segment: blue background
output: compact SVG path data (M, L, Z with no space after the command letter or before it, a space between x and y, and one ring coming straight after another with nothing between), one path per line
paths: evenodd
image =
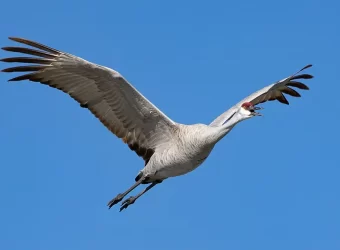
M264 115L241 123L217 145L207 161L195 171L187 175L167 180L122 213L117 205L110 211L106 206L108 201L131 185L143 162L86 110L66 95L51 88L31 82L7 83L14 75L0 74L1 125L0 136L0 188L1 204L0 249L8 250L141 249L183 249L336 250L340 249L339 90L339 55L340 34L339 1L312 0L308 1L178 1L66 1L2 1L0 20L0 47L18 45L8 40L7 36L19 36L37 41L117 70L150 100L172 119L181 123L209 123L221 113L251 93L291 74L311 62L314 66L306 72L313 74L315 79L303 81L310 86L310 91L301 91L302 98L289 97L290 107L274 102L264 104ZM13 56L1 50L1 58ZM1 69L10 66L1 62Z

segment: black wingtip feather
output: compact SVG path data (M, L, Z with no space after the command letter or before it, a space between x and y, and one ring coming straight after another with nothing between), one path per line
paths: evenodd
M286 87L280 91L284 92L283 93L296 97L301 97L301 96L298 92L291 88L287 87Z
M85 104L80 104L80 107L83 108L88 108L88 103L83 103Z
M29 80L33 81L32 80L36 74L35 72L33 73L31 73L23 75L18 76L14 78L8 80L9 82L16 81Z
M29 66L20 66L8 68L1 70L3 72L21 72L34 71L38 71L46 68L46 66L38 65L31 65Z
M55 61L54 60L42 58L24 57L13 57L9 58L6 58L0 59L0 61L4 62L13 63L13 62L18 63L31 63L46 64L50 64Z
M309 64L307 65L300 70L301 71L302 71L308 68L312 67L312 64Z
M312 75L308 74L301 74L299 75L294 76L291 78L292 80L297 79L311 79L314 77Z
M295 87L301 89L305 90L309 90L309 87L306 85L300 82L293 81L289 81L291 82L287 83L287 86Z
M19 43L25 44L39 49L52 53L58 54L61 52L57 50L42 44L29 40L23 38L13 37L9 37L9 39L15 41Z
M47 53L45 52L34 49L21 47L2 47L2 50L19 53L27 54L41 57L46 58L52 59L56 57L56 55Z
M278 101L284 104L289 105L289 103L285 96L281 93L279 94L281 95L279 95L274 99L273 100L277 99Z

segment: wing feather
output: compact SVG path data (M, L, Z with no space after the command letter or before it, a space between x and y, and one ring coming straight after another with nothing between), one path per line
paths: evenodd
M157 146L167 142L171 140L171 136L176 124L156 107L140 93L116 71L106 67L89 62L83 59L36 42L20 38L10 37L11 40L34 47L36 49L20 47L4 47L3 50L11 52L16 52L35 56L39 57L14 57L1 59L1 61L8 63L34 63L33 65L19 66L3 69L2 72L25 72L32 71L34 72L14 77L8 81L17 81L28 80L41 83L60 90L69 95L80 104L80 106L88 109L114 134L121 139L139 156L143 158L146 165Z
M300 82L294 81L292 80L301 79L310 79L314 77L309 74L297 74L304 70L311 67L313 65L308 65L303 68L291 76L265 87L262 89L255 92L249 96L245 98L234 106L219 116L209 125L212 126L219 126L223 125L224 121L225 121L240 108L243 103L247 102L251 102L255 107L255 105L269 101L273 101L276 100L284 104L290 104L284 95L285 94L290 95L294 97L301 97L301 95L295 90L289 87L294 87L305 90L309 90L308 86Z

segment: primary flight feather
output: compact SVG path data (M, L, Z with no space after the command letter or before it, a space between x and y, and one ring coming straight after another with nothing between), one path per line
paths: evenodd
M95 64L68 53L63 52L39 43L22 38L10 37L11 40L33 47L2 47L6 51L20 53L35 57L11 57L0 60L7 63L26 63L27 65L11 67L2 70L2 72L32 72L23 74L9 80L14 81L28 80L42 83L62 91L70 96L79 103L81 107L89 109L108 129L125 143L139 156L144 160L144 167L138 174L133 185L128 190L119 194L108 203L109 208L121 201L129 193L140 184L149 184L146 188L136 195L124 200L121 205L120 212L132 204L147 191L167 178L185 174L195 169L204 162L217 142L225 136L237 123L255 116L261 115L257 110L262 109L255 105L269 101L277 100L284 104L289 104L284 94L300 98L300 94L291 87L308 90L308 86L296 80L313 78L308 74L298 74L312 65L307 65L295 74L261 89L247 97L215 119L211 124L207 125L202 124L186 125L174 122L162 112L139 92L118 72L110 68Z

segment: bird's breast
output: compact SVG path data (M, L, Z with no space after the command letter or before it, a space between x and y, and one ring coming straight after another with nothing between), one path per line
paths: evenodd
M167 178L182 175L192 171L202 164L207 158L213 148L213 145L209 147L200 147L193 145L182 146L172 147L165 150L161 152L155 152L153 158L151 163L150 161L150 166L146 166L146 168L149 168L149 172L154 174L156 178L164 179Z

